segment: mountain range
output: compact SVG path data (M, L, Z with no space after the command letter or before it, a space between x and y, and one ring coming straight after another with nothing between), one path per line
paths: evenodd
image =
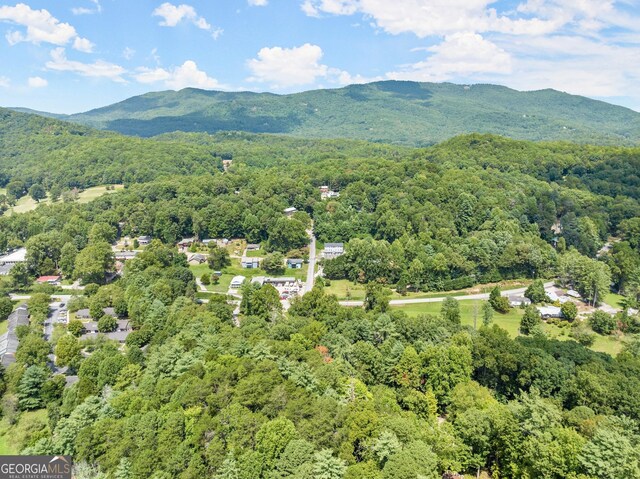
M563 140L580 143L632 145L640 144L640 113L626 108L549 89L523 92L496 85L459 85L448 83L422 83L403 81L384 81L335 89L325 89L285 95L267 93L211 91L189 88L178 91L155 92L133 97L118 103L79 114L59 115L24 109L17 110L61 119L104 130L111 130L127 135L149 137L174 131L195 132L245 131L255 133L268 133L308 138L348 138L411 146L427 146L467 132L492 133L516 139L543 141Z

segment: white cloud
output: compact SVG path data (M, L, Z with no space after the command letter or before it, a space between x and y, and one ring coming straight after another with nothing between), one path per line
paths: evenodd
M216 28L212 30L211 35L214 40L217 40L224 32L225 31L221 28Z
M73 44L73 48L77 50L85 53L89 53L93 52L94 44L86 38L76 37Z
M251 6L267 6L268 4L268 0L248 0L248 4Z
M26 4L20 3L15 6L0 6L0 21L8 22L19 26L26 27L25 31L12 30L7 33L6 38L10 45L14 45L21 42L28 42L36 44L44 43L48 43L60 46L66 45L72 40L74 40L74 48L83 51L88 51L88 46L93 44L87 40L78 36L74 27L67 23L63 23L54 17L45 9L39 10L34 10Z
M465 33L456 33L445 37L445 40L441 43L425 49L432 53L426 60L410 65L399 71L388 73L388 77L394 79L430 81L442 81L454 78L461 78L477 74L509 74L512 70L512 58L506 51L475 33L467 32Z
M135 54L136 52L135 50L129 47L125 47L125 48L122 53L122 56L127 60L131 60Z
M45 79L37 76L35 77L29 77L28 80L28 86L32 88L42 88L47 86L49 82Z
M161 17L165 20L160 21L160 26L174 27L183 21L188 21L203 30L210 30L211 26L204 18L198 15L194 7L185 4L177 5L166 2L159 6L153 11L152 15Z
M496 10L488 7L496 0L402 0L305 0L302 4L303 11L309 16L318 16L321 12L336 15L351 15L359 12L372 19L374 25L390 34L413 33L421 38L433 35L444 35L463 31L486 32L490 31L516 33L541 34L553 31L559 26L557 21L534 18L525 18L513 19L505 14L499 15Z
M0 88L8 88L10 85L10 79L4 76L0 76Z
M247 65L252 74L248 81L269 83L275 88L283 88L300 85L307 85L313 83L317 78L326 77L329 70L327 66L319 63L324 53L319 46L306 43L300 47L288 48L277 47L269 48L262 48L258 53L257 58L248 61Z
M51 51L51 60L46 63L46 67L51 70L73 72L87 77L106 78L118 82L126 82L121 76L127 72L124 68L118 65L100 60L93 63L85 63L77 61L68 60L64 48L59 47Z
M85 15L98 14L102 12L102 7L99 0L89 0L94 4L93 8L81 7L77 7L70 9L74 15Z
M210 89L217 88L226 88L215 79L208 76L206 72L198 69L197 65L194 61L188 60L181 66L168 70L159 67L154 69L142 68L138 69L138 73L133 76L138 82L146 84L161 82L169 88L177 90L189 87Z

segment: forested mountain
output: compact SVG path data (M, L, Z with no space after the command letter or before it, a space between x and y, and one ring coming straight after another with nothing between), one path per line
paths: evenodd
M12 182L18 182L8 189L12 195L18 197L25 193L30 186L37 183L48 189L55 185L63 188L86 187L103 184L126 183L149 181L164 174L186 174L211 172L222 167L221 160L212 156L207 149L197 145L169 141L163 143L96 130L76 124L0 108L0 186L7 186Z
M173 131L208 132L235 130L262 133L277 133L309 138L350 138L414 146L425 146L465 133L493 133L518 139L539 140L564 140L605 144L636 144L640 142L640 114L625 108L552 90L521 92L495 85L464 86L447 83L426 83L385 81L336 89L319 90L287 95L265 93L208 91L195 89L149 93L106 107L67 117L71 121L132 135L151 136Z

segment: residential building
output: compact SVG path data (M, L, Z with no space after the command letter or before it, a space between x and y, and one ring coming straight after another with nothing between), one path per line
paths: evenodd
M40 284L49 284L56 285L60 283L61 277L58 275L52 275L48 276L41 276L35 281Z
M207 261L207 257L205 255L198 253L194 253L189 256L188 261L190 264L195 265L202 264Z
M304 260L300 259L295 259L291 258L293 259L287 259L286 262L287 268L295 269L299 269L303 268Z
M17 264L26 262L26 248L20 248L0 257L0 275L8 275L13 267Z
M5 368L15 362L15 357L19 344L19 340L16 332L17 326L29 326L29 316L28 309L26 304L23 304L11 313L7 319L7 332L0 336L0 364Z
M260 244L247 244L246 249L248 251L256 251L260 249Z
M556 318L561 318L562 316L561 308L554 306L539 306L537 308L540 314L543 319Z
M151 237L147 235L142 235L144 236L139 236L137 239L139 245L143 246L147 245L151 242L152 238Z
M246 277L241 275L237 275L231 280L230 287L232 289L238 289L242 286L246 279Z
M323 256L327 259L331 259L344 254L344 243L326 243L324 246L324 251Z
M92 318L90 314L90 312L88 308L84 308L86 309L81 309L76 312L76 318L79 319L90 319ZM105 307L107 308L103 308L104 315L115 317L117 317L117 315L114 308L112 307Z
M578 299L582 299L582 297L579 292L571 289L567 291L566 295L573 298Z
M291 207L284 209L285 216L291 217L296 211L297 213L297 208L293 207Z
M260 266L260 258L255 258L243 257L241 261L241 264L242 268L249 269L258 269Z
M115 259L118 261L126 261L135 258L139 253L139 251L118 251L114 253Z
M509 304L513 307L519 307L523 305L528 305L532 304L530 299L523 296L513 295L508 297L509 301Z

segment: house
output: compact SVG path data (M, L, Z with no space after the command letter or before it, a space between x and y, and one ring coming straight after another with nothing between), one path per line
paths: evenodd
M551 290L545 290L545 292L550 302L560 301L558 300L561 298L557 295L555 291Z
M0 336L0 364L5 368L15 362L15 355L19 345L19 340L15 330L20 326L29 326L29 316L28 309L26 304L23 304L11 313L7 319L7 332Z
M337 198L340 196L339 192L334 191L330 190L328 186L321 186L320 189L321 199L326 199Z
M513 295L508 297L510 306L515 307L519 307L523 305L527 306L531 304L531 300L530 299L523 296Z
M189 264L195 265L202 264L207 261L207 257L204 255L199 253L195 253L191 255L190 255L188 259Z
M122 332L127 331L131 331L131 329L130 324L128 319L121 319L117 320L117 331L121 331Z
M248 251L256 251L260 249L260 244L247 244L246 249Z
M10 274L11 269L17 264L26 262L26 248L20 248L0 257L0 275L6 275Z
M284 212L287 217L291 217L296 211L297 213L297 208L293 207L289 207L289 208L284 209Z
M143 236L139 236L137 239L139 245L143 246L147 245L151 242L152 238L150 236L144 235Z
M331 259L339 256L344 254L344 243L326 243L324 246L324 252L323 256L327 259Z
M217 241L215 239L207 238L208 239L203 239L202 242L203 245L207 246L212 243Z
M49 284L56 285L60 283L61 276L57 275L51 275L49 276L41 276L35 281L39 284Z
M543 319L556 318L561 318L562 316L561 308L554 306L541 306L537 308L540 314Z
M259 258L255 258L243 257L241 261L241 264L242 268L249 269L258 269L260 266L260 260Z
M238 289L242 286L246 279L245 276L240 275L236 275L231 281L230 286L231 289Z
M568 296L577 299L582 299L582 296L576 291L571 289L566 292L567 297Z
M264 280L264 284L270 284L276 287L281 287L293 285L299 281L294 277L266 277Z
M304 263L304 260L300 259L287 259L286 262L287 268L296 269L301 269Z
M90 312L88 308L84 308L86 309L81 309L76 312L76 318L79 319L90 319L92 318L90 314ZM107 308L103 308L104 315L115 317L117 317L117 315L114 308L112 307L105 307Z
M185 251L188 247L197 242L197 238L193 237L189 237L191 238L184 238L177 243L177 245L180 251Z
M138 255L139 251L119 251L114 253L115 259L122 262L125 261L135 258Z
M95 321L89 321L85 323L83 323L83 328L85 332L85 334L97 334L99 331L98 327L98 323Z

